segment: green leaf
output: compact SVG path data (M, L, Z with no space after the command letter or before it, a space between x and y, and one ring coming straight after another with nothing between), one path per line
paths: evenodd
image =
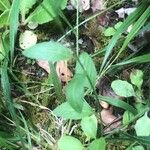
M107 36L113 36L116 32L116 30L112 27L107 28L104 32L104 35Z
M88 75L93 85L94 86L96 82L97 74L95 66L93 61L90 56L86 53L85 52L83 53L79 56L79 60L83 66L86 72L86 74L84 71L82 67L79 62L77 62L75 70L76 70L76 74L84 74L85 76ZM91 86L87 77L85 79L84 86L90 88L91 88Z
M134 114L128 111L125 111L123 115L123 124L126 124L132 120L135 116L133 115Z
M29 17L26 21L29 22L27 21L32 21L36 23L41 24L51 21L57 16L58 16L59 12L59 9L63 9L65 8L67 4L67 0L56 0L58 1L52 0L44 0L34 11Z
M81 127L88 139L95 138L96 138L97 130L97 119L95 115L90 116L86 117L81 120Z
M137 120L134 128L135 128L137 136L150 136L150 119L147 115L147 113L145 113L145 115Z
M111 85L112 88L117 95L124 97L128 97L135 96L135 93L133 88L131 84L126 81L118 80L116 80L112 82Z
M90 143L89 150L105 150L106 148L106 142L104 138L99 138L101 139L95 139L91 144Z
M137 69L138 70L133 70L130 75L130 77L131 83L138 87L140 90L143 82L143 72L142 71Z
M83 112L79 113L73 109L69 103L67 102L64 103L60 105L56 108L53 110L54 114L59 117L61 117L65 119L71 119L76 120L81 119L85 117L93 114L91 107L87 104L89 103L84 102L83 106L82 111Z
M107 60L112 52L113 50L113 48L117 42L123 32L125 32L129 26L137 20L145 10L147 8L147 4L145 3L141 3L141 4L132 14L127 17L127 18L123 23L119 29L118 29L114 35L106 48L106 51L105 56L102 63L100 71L102 71L102 70L104 67L107 61Z
M41 60L54 61L67 60L71 58L72 58L72 54L73 54L71 50L65 47L59 43L52 41L48 42L45 42L34 45L33 47L29 48L24 51L23 50L23 55L25 55L27 57L34 59Z
M129 64L134 63L146 63L150 62L150 54L146 54L144 55L135 57L126 61L113 65L116 66L120 66Z
M117 29L124 23L120 21L116 24L115 24L114 28Z
M36 3L36 0L22 0L20 3L20 7L21 15L26 15L24 14L28 13L29 9L33 7L32 6Z
M5 52L2 41L1 36L0 39L0 63L2 59L3 60L5 56Z
M4 10L10 9L10 4L9 0L0 0L0 10L2 11L6 11Z
M143 146L135 146L134 148L133 146L131 150L145 150Z
M82 110L84 99L84 83L85 79L84 75L80 74L76 74L74 77L69 83L66 88L66 98L68 102L77 112L81 112Z
M84 149L81 142L77 139L71 136L65 136L61 137L58 141L58 146L59 150L72 150L70 149L75 150L83 150Z
M137 114L137 110L132 106L122 100L116 99L111 97L103 96L99 96L101 95L98 96L99 100L100 100L104 101L114 106L121 108L125 110L127 110L134 114L135 116Z
M13 61L14 53L14 49L15 41L17 33L19 22L19 12L20 0L13 0L11 9L10 14L10 46L11 58L11 62Z
M0 16L0 28L6 25L9 25L9 16L10 10L5 10Z

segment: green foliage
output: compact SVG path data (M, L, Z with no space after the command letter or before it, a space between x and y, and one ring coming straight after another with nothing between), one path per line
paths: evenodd
M150 136L150 127L149 129L150 125L150 119L147 114L148 113L144 113L146 114L137 120L134 128L135 128L137 136Z
M112 82L111 85L112 88L117 95L124 97L128 97L135 96L135 93L133 88L131 84L126 81L118 80L116 80Z
M22 0L20 4L20 9L22 17L23 16L28 13L29 9L33 7L32 6L36 3L36 0Z
M72 51L68 48L65 47L59 43L52 41L48 42L39 43L30 48L29 48L24 51L23 50L23 55L30 58L38 60L56 61L64 60L67 60L71 58L72 58Z
M96 81L97 75L96 69L93 61L90 56L86 53L85 52L83 53L79 56L79 60L76 65L75 72L77 74L83 74L86 78L85 77L84 87L92 88L91 87L91 86L89 82L89 80L90 78L91 84L95 85ZM89 76L89 79L88 78Z
M89 149L90 150L106 150L106 142L104 138L99 138L101 139L96 139L90 144Z
M19 24L19 12L20 0L13 0L10 13L10 21L9 25L10 29L10 36L9 34L10 42L10 49L11 57L11 61L13 61L14 53L14 49L15 41L16 37Z
M63 103L53 110L54 114L58 116L59 117L61 117L65 119L69 119L78 120L91 115L93 114L93 112L91 108L88 104L89 103L84 102L83 105L82 112L80 113L73 109L69 103L68 102L64 102L66 103Z
M131 150L145 150L143 146L135 146L134 148L133 146Z
M140 70L133 70L130 75L130 77L131 83L138 87L138 89L142 89L141 88L143 81L143 72Z
M91 115L93 116L87 116L89 117L82 118L81 123L82 130L83 130L88 139L94 138L95 139L96 138L97 130L97 119L95 115Z
M126 124L132 120L135 116L133 115L134 114L128 111L125 111L123 115L123 122L122 120L123 124Z
M137 114L137 110L132 106L125 102L119 99L114 98L105 96L98 96L99 100L105 101L106 102L114 106L127 110L134 114Z
M111 27L107 28L104 32L105 37L106 36L110 36L114 35L116 31L113 27Z
M83 105L84 101L84 88L85 76L84 76L81 74L76 74L74 77L67 86L66 89L66 98L68 102L72 107L73 108L78 112L80 113L82 110Z
M69 149L78 150L83 150L84 149L80 141L77 139L71 136L65 136L61 137L58 141L58 146L60 150L71 150Z
M58 1L52 0L44 0L30 15L27 19L26 22L27 22L31 21L36 23L41 24L51 21L57 16L59 15L60 9L64 9L65 8L67 4L67 0L56 0Z
M4 11L10 8L10 4L9 0L0 0L0 10L3 11Z

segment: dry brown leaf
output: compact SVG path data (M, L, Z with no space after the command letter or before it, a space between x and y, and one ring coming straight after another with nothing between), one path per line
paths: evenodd
M59 61L61 62L57 62L56 67L56 71L58 76L62 82L66 82L70 81L73 75L72 73L67 66L67 62L63 61ZM50 70L48 61L45 61L41 60L36 63L47 72L50 73Z
M59 61L61 62L57 62L56 69L56 73L57 71L58 77L59 77L61 81L66 82L70 81L73 75L72 73L67 66L67 62L65 61Z
M103 122L105 126L107 126L105 130L104 128L104 133L109 132L116 128L120 126L121 122L119 117L118 119L117 117L113 115L113 111L111 107L110 109L103 109L101 112L101 116L102 122Z

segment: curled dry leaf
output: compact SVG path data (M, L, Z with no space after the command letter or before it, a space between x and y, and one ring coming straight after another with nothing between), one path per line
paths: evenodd
M56 67L56 71L58 76L62 82L66 82L70 81L73 75L72 73L67 66L67 62L63 61L59 61L61 62L57 62ZM36 63L47 72L50 73L50 70L48 61L45 61L41 60Z

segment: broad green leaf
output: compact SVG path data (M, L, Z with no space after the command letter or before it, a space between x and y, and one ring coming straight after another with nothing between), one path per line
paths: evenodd
M22 15L26 15L24 14L28 13L29 9L33 7L32 6L36 3L36 0L21 0L20 5L21 16Z
M134 63L146 63L150 62L150 54L146 54L144 55L135 57L126 61L113 65L116 66L120 66L129 64Z
M144 113L146 114L137 120L134 128L135 128L137 136L150 136L150 119L147 115L147 113Z
M123 124L127 124L127 123L131 121L129 120L131 120L136 116L132 115L134 114L128 111L125 111L123 115Z
M89 150L105 150L106 148L106 142L104 138L99 138L101 139L95 139L90 145L88 149Z
M60 9L64 9L65 8L67 4L67 0L56 0L58 1L52 0L44 0L34 11L29 17L29 19L28 17L26 21L28 21L26 22L30 21L41 24L51 21L57 16L59 15L59 11Z
M84 148L81 142L77 139L71 136L65 136L61 137L58 141L58 146L59 150L83 150Z
M120 21L116 24L115 24L114 28L117 29L124 23Z
M0 28L6 25L9 25L9 16L10 10L5 10L0 16Z
M19 12L20 0L13 0L10 12L10 46L11 58L11 62L13 61L14 53L14 49L15 41L17 33L19 22Z
M73 79L69 82L66 88L66 98L68 102L77 112L81 112L82 110L84 99L84 88L85 76L81 74L76 74Z
M138 87L140 90L143 82L143 72L140 70L133 70L130 75L130 77L131 83Z
M0 0L0 10L2 11L6 11L4 10L10 9L10 4L9 0Z
M71 50L65 47L59 43L52 41L48 42L39 43L30 48L29 48L24 51L23 50L23 55L25 55L27 57L34 59L41 60L54 61L67 60L71 58L72 58L72 54L73 54Z
M97 74L96 70L95 65L92 59L88 54L84 52L85 53L82 53L79 57L79 59L85 70L85 71L83 69L79 62L77 62L75 70L76 72L76 74L84 74L85 76L88 75L89 79L90 77L91 82L93 85L94 86L96 82ZM91 88L91 86L87 77L86 76L84 86L87 87ZM86 71L86 74L85 72Z
M61 117L65 119L71 119L76 120L84 118L84 117L92 115L93 113L91 107L87 104L89 103L84 102L83 106L82 111L83 112L79 113L73 109L69 103L67 102L64 103L60 105L56 108L53 110L53 111L56 116Z
M143 146L135 146L134 148L133 146L131 150L145 150Z
M104 35L107 36L113 36L114 35L116 31L113 27L111 27L107 28L104 32Z
M87 116L89 117L82 118L81 123L81 127L88 139L91 139L96 138L97 130L97 119L95 115L91 115L93 116Z
M133 88L131 84L126 81L118 80L116 80L112 82L111 85L112 88L117 95L124 97L128 97L135 96L135 93Z
M116 99L111 97L103 96L99 96L101 95L98 96L99 100L100 100L104 101L114 106L121 108L125 110L127 110L134 114L135 116L137 114L137 110L132 106L122 100Z

